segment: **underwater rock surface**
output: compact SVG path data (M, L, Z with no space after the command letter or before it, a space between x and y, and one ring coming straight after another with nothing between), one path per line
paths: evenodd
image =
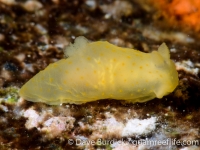
M191 28L184 30L184 25L180 29L175 28L171 22L167 23L163 14L158 9L149 4L150 2L131 0L124 1L104 0L78 0L70 1L66 0L38 1L32 1L0 0L0 98L1 102L0 107L0 149L79 149L144 149L158 149L162 150L175 149L199 149L200 103L200 79L200 64L199 37L196 32L196 29ZM161 43L166 42L170 50L171 59L174 61L179 75L179 84L175 91L169 95L162 98L161 100L157 99L144 103L128 104L122 101L104 100L92 102L81 105L71 105L51 106L39 103L32 103L20 98L18 94L19 88L37 73L45 68L49 64L64 58L63 49L78 36L83 36L94 41L105 40L118 46L138 49L144 52L150 52L157 49ZM156 141L160 140L177 141L181 141L182 145L174 144L165 145L153 144L138 144L134 145L134 141L144 140L148 140ZM134 127L141 130L132 130L128 127ZM184 145L183 141L190 141Z

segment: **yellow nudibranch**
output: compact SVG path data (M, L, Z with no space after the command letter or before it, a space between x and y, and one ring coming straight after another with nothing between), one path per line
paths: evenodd
M75 39L75 43L68 46L64 52L68 58L60 60L50 65L44 70L39 72L22 87L20 91L20 96L29 101L46 103L50 105L58 105L64 103L80 104L101 99L106 99L125 100L132 103L139 102L144 102L152 99L156 97L161 98L174 90L178 84L178 74L174 64L170 58L169 50L164 42L158 49L158 51L154 51L151 53L144 53L133 49L117 47L105 41L90 42L82 36Z

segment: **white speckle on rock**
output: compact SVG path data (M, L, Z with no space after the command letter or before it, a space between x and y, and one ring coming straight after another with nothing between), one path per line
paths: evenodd
M0 109L5 112L8 112L8 110L7 106L1 105L0 104Z
M101 5L100 8L105 14L106 12L105 18L109 18L111 16L116 19L120 19L121 16L128 16L132 14L133 12L133 8L131 3L127 1L114 1L112 4L108 5Z
M30 12L33 12L38 10L42 8L43 7L42 3L39 2L35 0L28 0L30 1L26 1L23 5L24 9L25 9Z
M28 120L26 122L25 126L27 129L31 129L35 127L37 128L39 124L38 118L39 120L39 115L36 111L32 109L29 109L25 111L23 116L26 118L28 118Z
M25 124L25 126L27 129L31 129L35 127L39 131L46 133L46 137L51 139L52 138L59 136L63 131L71 131L71 130L74 126L75 118L68 116L67 117L60 115L62 116L52 116L53 112L54 111L50 108L46 109L44 108L40 113L35 110L34 111L34 107L32 107L23 112L23 116L28 119ZM50 116L51 113L51 118Z
M24 53L20 53L15 56L14 57L19 61L23 62L25 58L25 54Z
M183 70L187 72L192 74L197 75L199 71L199 68L195 67L195 65L193 64L194 63L189 60L184 60L181 62L177 62L175 63L177 71L178 70Z
M0 124L8 124L8 121L6 117L0 117Z
M152 117L148 119L138 120L140 119L132 119L127 122L122 132L122 136L125 137L133 136L146 135L150 133L154 130L156 129L156 117Z
M67 40L65 40L67 39L62 36L55 36L54 39L55 42L54 46L58 48L63 49L70 44L69 43Z
M97 120L94 124L90 126L90 129L93 130L93 134L91 136L92 139L97 139L107 137L105 138L110 137L121 137L121 131L123 130L124 126L124 124L120 122L119 122L113 117L111 118L109 118L103 121L99 120ZM83 126L82 124L82 127L84 130Z
M87 137L78 135L73 137L75 137L75 138L83 141L87 141L89 139Z
M85 2L87 6L91 8L91 9L95 9L97 5L96 1L94 0L86 0L86 2Z
M5 35L0 33L0 41L4 41L5 39Z
M170 52L176 52L178 50L175 48L170 48Z
M48 133L48 137L52 138L57 136L63 132L63 131L70 130L74 127L75 118L71 117L53 117L49 119L43 123L43 129L42 127L41 131L46 132Z
M7 5L14 5L16 3L15 0L0 0L0 2L1 2Z
M112 38L111 40L110 38L110 43L121 46L124 46L125 44L124 40L123 40L119 38Z
M11 72L7 70L4 68L3 67L0 75L4 80L11 81L12 80L12 76Z
M123 123L116 121L116 119L114 118L108 118L110 119L106 119L104 122L105 126L106 124L108 128L107 129L107 133L113 135L111 134L116 134L116 132L118 132L122 130L123 128Z
M113 116L104 120L98 120L93 124L92 125L84 124L83 122L79 122L80 130L85 131L83 130L88 130L92 131L90 138L91 139L95 140L101 138L103 139L108 138L115 138L130 137L134 136L136 137L138 136L150 134L152 131L156 129L156 117L152 117L147 119L140 120L140 119L129 119L125 125L123 121L117 121L115 117Z
M89 31L90 30L86 27L78 25L76 25L76 29L80 32L82 33L80 34L87 34Z
M190 37L187 36L189 35L179 32L163 32L153 28L151 28L153 27L149 28L148 27L144 29L142 34L143 34L144 37L147 37L154 40L158 41L162 41L169 40L175 42L190 43L194 43L194 39Z
M190 147L186 147L179 149L182 150L199 150L199 147L195 146L188 146Z
M44 28L41 24L37 24L36 23L35 28L39 33L43 34L43 35L48 33L48 32L45 27ZM47 41L46 43L48 43ZM44 40L44 37L43 38Z
M25 63L23 64L25 69L31 72L34 72L35 71L33 66L34 65Z

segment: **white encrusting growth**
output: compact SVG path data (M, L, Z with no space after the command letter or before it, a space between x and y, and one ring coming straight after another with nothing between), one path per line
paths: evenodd
M197 66L199 65L194 63L190 60L184 60L181 62L177 62L175 63L177 71L178 70L183 70L189 73L196 75L199 73L199 68L197 67L200 67L200 66Z
M122 132L122 136L125 137L135 135L146 135L150 133L156 129L156 117L152 117L150 118L141 120L139 119L132 119L127 122Z
M117 121L115 117L114 116L110 116L110 118L106 118L105 120L97 120L96 122L89 126L88 125L83 123L84 122L79 122L80 129L83 130L87 129L88 130L93 131L90 137L91 139L106 138L112 138L131 137L137 137L151 134L156 128L156 124L157 119L156 117L152 117L145 119L139 119L135 118L127 120L127 122Z
M36 128L38 131L46 133L47 137L49 138L53 138L61 135L61 133L65 131L67 132L71 131L71 130L74 126L75 118L74 118L70 116L55 116L49 115L49 111L45 110L42 112L40 112L40 113L33 109L35 108L32 107L23 112L23 114L22 114L27 120L25 124L26 129L31 129ZM50 118L48 117L51 116Z

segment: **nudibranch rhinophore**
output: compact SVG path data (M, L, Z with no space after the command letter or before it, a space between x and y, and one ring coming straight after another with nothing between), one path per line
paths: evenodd
M144 53L133 49L117 47L105 41L90 42L83 36L75 38L75 43L68 46L64 52L68 58L60 60L50 65L44 70L39 72L22 87L20 91L20 96L29 101L46 103L52 105L58 105L64 103L79 104L102 99L106 99L125 100L132 103L139 102L144 102L152 99L156 97L160 98L172 92L178 84L178 74L174 64L170 57L169 50L164 42L158 49L158 51L154 51L151 53Z

